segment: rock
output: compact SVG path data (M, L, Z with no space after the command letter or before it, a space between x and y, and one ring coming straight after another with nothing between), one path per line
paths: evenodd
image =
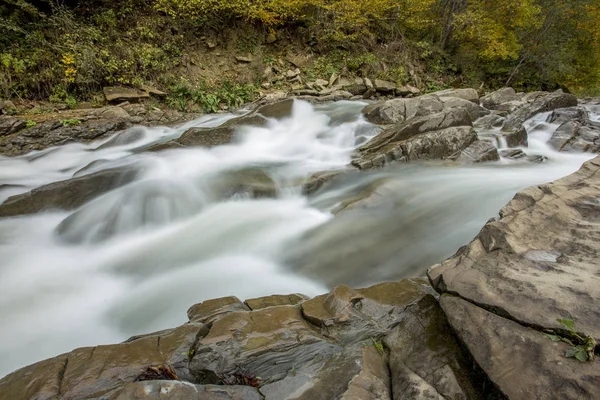
M577 106L578 102L577 98L575 96L558 91L553 93L544 95L535 99L532 103L520 108L506 118L506 120L502 129L505 131L516 131L527 120L537 114L554 110L560 108L572 107Z
M130 114L122 107L115 106L113 107L107 107L100 109L96 110L95 115L99 117L105 119L121 119L125 120L129 118ZM143 107L142 105L138 104L136 105ZM140 108L137 109L140 110ZM132 105L127 105L130 106Z
M315 82L315 86L316 84L318 88L319 87L320 90L323 90L328 87L329 83L329 81L322 79L317 79Z
M141 116L147 114L148 111L144 105L137 103L133 104L129 104L121 108L130 116Z
M17 132L26 128L26 121L18 118L8 117L0 117L0 136L9 135Z
M528 138L527 131L524 126L521 125L520 127L516 127L510 131L506 130L503 128L500 132L505 140L508 147L517 147L521 146L526 147L528 146Z
M465 89L450 89L436 92L433 94L441 98L450 97L460 98L474 103L478 105L480 102L478 92L474 89L469 88Z
M117 396L115 400L163 400L167 399L172 400L261 400L262 398L257 389L249 386L197 385L190 384L186 382L176 381L167 381L159 380L157 381L145 381L130 383L125 386L122 392Z
M402 141L414 136L424 133L456 126L466 126L470 127L472 124L469 114L463 109L452 109L424 116L415 116L386 129L367 143L358 149L360 155L364 155L375 154L385 147L395 142Z
M364 169L379 168L394 162L403 162L419 160L440 160L445 159L456 153L465 149L473 143L478 140L477 134L472 127L466 126L457 126L448 128L426 132L409 138L392 143L379 150L375 153L352 161L352 165L360 169Z
M354 96L362 96L368 89L363 79L359 78L356 78L351 82L342 86L342 89L350 93Z
M589 120L589 112L583 107L570 107L568 108L561 108L554 110L547 120L548 123L561 124L572 121L584 121Z
M9 100L0 100L0 114L11 115L15 114L17 113L17 109L13 102Z
M142 99L149 98L150 94L147 92L139 89L124 87L104 87L103 92L107 101L110 102L135 101L138 101Z
M579 171L572 175L552 183L530 188L519 193L500 212L500 219L486 224L475 240L447 261L430 269L428 275L438 292L455 294L468 301L524 326L557 330L564 329L556 318L565 318L574 320L578 332L600 339L600 311L596 305L600 294L600 276L597 269L596 251L599 235L595 225L600 221L597 194L600 190L600 157L585 163ZM526 379L514 381L523 391L532 382ZM460 310L444 309L451 320L458 317ZM583 373L577 375L583 388L590 381ZM568 369L570 361L563 358L561 363ZM524 352L536 360L541 355ZM493 380L499 378L486 370ZM538 333L540 340L548 340ZM558 363L551 368L562 368ZM535 226L535 235L530 231ZM529 398L544 398L538 395Z
M270 44L275 43L277 40L277 36L275 32L271 31L269 31L265 39L265 43Z
M274 295L257 298L249 299L244 302L251 310L257 310L266 308L271 307L289 305L295 305L309 299L305 296L300 294L292 294L290 295Z
M240 63L246 63L244 64L250 63L254 60L253 59L251 55L246 55L248 56L235 56L236 61Z
M243 303L236 297L231 296L222 298L208 300L190 307L187 312L190 322L199 322L207 324L211 324L226 314L233 312L244 311L250 311L250 308Z
M252 114L232 119L226 122L220 126L215 128L191 128L184 132L180 138L175 141L182 145L187 146L214 147L231 143L234 139L237 129L242 126L265 126L267 122L266 118L253 112Z
M150 95L154 95L160 97L166 97L168 93L166 93L146 84L142 84L138 86L138 89L142 90L150 94Z
M362 112L366 119L373 123L386 125L399 123L416 116L424 116L442 111L444 107L443 103L436 96L421 96L421 97L406 99L395 99L379 102L365 107Z
M136 177L136 170L132 167L124 167L122 168L108 169L88 175L53 183L34 189L30 192L10 197L0 205L0 217L6 217L31 214L54 209L71 210L80 206L106 192L129 183Z
M278 119L287 118L292 116L294 101L293 99L287 99L262 106L255 110L255 113L260 115L266 118L274 119Z
M378 92L384 94L394 94L396 91L396 84L395 84L391 82L377 79L374 81L374 85L377 91Z
M572 121L564 122L553 134L548 144L558 151L577 152L587 152L596 153L600 152L600 124L587 120Z
M396 89L396 94L403 97L409 96L413 96L421 94L421 90L417 88L410 85L405 85Z
M509 319L505 318L460 298L444 294L440 302L451 325L481 368L486 372L490 379L508 399L597 399L597 389L600 384L600 370L596 362L580 362L574 359L568 359L563 356L569 346L565 343L557 343L550 340L537 330L526 327Z
M525 106L528 103L526 103L522 101L511 101L499 105L495 107L495 111L503 115L508 115Z
M464 108L468 112L470 117L473 122L484 116L488 115L490 112L477 104L471 101L456 97L443 97L439 99L442 101L444 109L449 109Z
M306 195L311 195L315 193L325 186L328 182L337 177L352 169L342 169L340 170L329 170L315 173L311 175L303 186L302 194Z
M355 343L367 339L379 337L386 334L395 324L407 305L411 304L432 293L425 281L418 279L407 279L399 282L385 283L368 288L355 290L345 286L339 286L329 293L324 295L318 296L301 304L303 314L306 319L326 331L329 337L334 338L338 343L347 344Z
M62 398L66 399L115 398L121 392L124 385L131 383L149 366L170 365L179 378L189 379L188 364L189 350L198 338L207 334L208 329L204 324L190 324L174 329L141 337L135 340L120 344L81 348L64 355L29 366L8 375L0 381L0 393L8 398L21 399ZM36 377L35 384L31 384L31 376Z
M210 300L192 307L188 313L191 321L177 328L133 337L121 344L84 348L26 367L0 380L0 393L12 399L46 398L159 399L228 399L373 400L412 399L414 384L407 388L405 374L449 398L484 399L493 386L479 377L471 359L460 347L449 329L430 287L423 280L409 279L355 290L342 286L325 295L306 301L301 295L276 296L247 300L259 309L251 310L235 297ZM277 305L300 301L302 305Z
M500 156L503 158L514 160L525 158L527 157L527 154L520 149L503 149L505 150L500 150Z
M286 78L289 80L293 79L299 76L300 74L300 69L298 68L294 69L296 70L291 70L291 69L286 72Z
M449 159L462 163L475 163L491 161L498 161L500 158L497 149L491 142L478 140L465 149L452 155Z
M488 94L481 98L481 105L488 109L495 109L502 104L515 101L520 102L521 98L517 94L513 88L507 87Z
M443 311L433 296L425 296L405 309L404 317L398 326L394 327L384 340L386 347L390 352L390 366L392 381L392 392L395 400L408 399L459 399L494 398L495 391L491 384L486 395L482 396L471 379L479 373L473 369L473 363L470 354L463 349L451 331Z
M328 86L331 87L335 86L337 84L339 80L339 75L334 72L330 77L328 82Z
M206 43L207 47L211 50L215 49L217 47L217 43L215 41L207 40Z
M488 130L501 128L504 122L504 117L496 114L488 114L475 121L474 122L474 126L478 128L488 129Z

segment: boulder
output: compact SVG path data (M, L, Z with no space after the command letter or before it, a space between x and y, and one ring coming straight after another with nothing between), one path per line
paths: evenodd
M368 88L365 82L362 78L355 78L354 80L342 86L343 90L348 92L355 96L357 95L361 95L362 96L366 91L367 93Z
M474 103L478 105L480 104L479 96L476 90L469 88L464 89L451 89L439 91L433 94L441 98L450 97L460 98Z
M570 107L568 108L560 108L553 111L550 115L547 120L548 123L561 124L571 121L582 121L589 120L589 113L587 109L583 107Z
M111 103L117 103L125 101L138 101L142 99L149 98L150 94L144 90L132 88L124 87L104 87L103 92L107 101Z
M477 128L481 128L489 130L501 128L504 122L504 117L497 114L488 114L473 122L473 126Z
M507 130L503 128L500 132L506 142L508 147L521 147L519 146L528 147L528 136L526 128L522 124L510 130Z
M453 329L464 343L478 364L507 399L597 399L597 389L600 384L600 370L596 362L582 362L564 357L565 352L570 347L565 343L553 342L537 330L525 326L458 297L443 294L441 304Z
M470 117L473 122L484 116L488 115L490 112L477 104L471 101L456 97L441 97L440 100L442 101L444 109L449 109L464 108L468 112Z
M135 179L136 169L130 166L121 168L109 169L83 176L42 186L29 192L11 197L0 205L0 217L6 217L30 214L53 209L72 210L101 195L111 190L129 183Z
M500 159L497 148L493 144L488 141L477 140L465 149L452 155L449 159L455 161L462 163L475 163L491 161L497 161Z
M597 306L600 295L600 277L597 266L597 250L600 237L596 226L600 221L600 210L597 200L600 189L600 157L587 162L575 174L551 183L529 188L519 193L500 212L500 218L486 224L475 239L446 261L429 269L428 275L434 287L442 294L442 305L451 325L482 368L503 393L512 399L533 398L591 399L597 397L597 388L600 383L600 369L597 362L582 362L564 357L568 344L553 342L541 332L552 331L564 335L567 331L558 319L573 319L577 333L583 337L590 336L598 342L600 338L600 311Z
M372 123L386 125L399 123L415 116L423 116L442 111L444 107L442 102L436 97L432 96L421 96L421 97L406 99L394 99L379 102L365 107L362 112L366 119Z
M364 157L370 155L376 155L395 142L403 141L412 137L420 134L452 127L463 126L472 127L471 118L466 110L461 108L457 109L451 109L421 117L422 116L415 116L386 129L358 149L359 154Z
M513 160L522 159L527 157L527 154L520 149L504 149L499 152L501 157Z
M497 107L503 104L515 101L521 102L520 96L518 96L516 92L513 88L507 87L485 95L481 99L481 105L488 109L497 109Z
M414 96L421 94L421 90L417 88L410 85L403 85L405 86L398 87L396 90L396 94L403 97Z
M396 91L397 85L392 82L377 79L373 82L377 92L384 94L394 94Z
M250 311L250 308L236 297L230 296L231 297L226 297L208 300L198 304L194 305L188 309L187 314L188 317L191 322L200 322L208 324L211 324L223 316L232 312L243 311Z
M201 127L191 128L184 132L181 137L174 141L180 144L186 146L214 147L231 143L234 139L238 127L243 126L257 126L261 127L267 125L267 119L263 116L257 113L252 113L247 115L229 120L220 126L215 128L209 128Z
M9 117L0 117L0 136L9 135L17 132L26 128L26 121L19 118Z
M477 134L473 128L469 126L457 126L448 128L426 132L409 138L404 140L400 140L390 144L374 153L352 161L352 165L360 169L364 169L379 168L394 162L404 162L420 160L443 160L465 149L473 143L478 140Z
M552 111L561 108L572 107L577 106L578 102L577 98L571 94L561 92L559 91L552 93L530 98L535 99L531 103L520 108L507 117L502 130L509 131L513 131L520 128L521 124L535 115L540 113Z
M0 154L12 156L19 155L35 150L39 150L75 141L80 142L87 142L109 136L117 132L131 127L130 119L115 118L117 119L107 119L106 118L85 120L75 125L66 124L58 120L54 120L37 124L35 127L28 128L4 137L0 136ZM123 113L127 114L124 110L120 109Z
M548 144L558 151L577 152L587 152L596 153L600 152L600 123L594 122L587 120L575 120L562 123L559 127L553 134Z

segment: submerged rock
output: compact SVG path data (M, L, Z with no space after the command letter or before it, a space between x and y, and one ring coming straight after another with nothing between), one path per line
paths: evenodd
M36 213L48 210L69 210L74 209L110 190L120 187L133 181L137 173L135 167L129 167L109 169L83 176L42 186L29 192L11 197L0 205L0 217L5 217Z

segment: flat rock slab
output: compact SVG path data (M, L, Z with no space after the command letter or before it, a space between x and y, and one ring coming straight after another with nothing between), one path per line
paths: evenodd
M540 332L499 316L458 297L444 294L441 299L441 305L448 316L451 325L479 365L485 370L491 379L509 399L570 399L575 400L598 399L600 384L600 362L582 362L564 357L564 352L569 346L565 343L551 341Z
M527 189L519 193L500 213L500 218L485 225L475 240L463 248L453 257L429 270L428 275L434 287L443 294L442 305L452 326L488 375L510 399L545 399L556 398L585 399L598 398L597 390L600 384L600 361L582 363L564 357L565 344L558 345L542 335L543 330L566 331L556 319L570 319L581 336L589 335L600 341L600 272L598 265L600 245L600 157L585 163L578 172L555 182Z

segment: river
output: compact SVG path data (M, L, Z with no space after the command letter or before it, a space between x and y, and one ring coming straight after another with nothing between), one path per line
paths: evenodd
M88 144L70 144L14 158L0 158L0 200L48 183L131 164L139 171L135 182L108 193L73 212L50 212L0 220L0 376L27 364L79 347L122 341L133 335L168 328L185 322L187 307L210 298L233 295L242 299L276 293L320 294L337 284L364 286L377 282L424 275L427 268L449 256L475 236L482 225L521 189L560 178L577 170L592 155L557 153L545 144L557 126L544 123L548 114L541 114L528 121L529 154L548 157L544 163L507 160L468 167L435 162L396 165L368 173L344 172L309 197L302 194L301 183L314 172L340 169L348 164L358 143L373 136L377 129L361 118L360 111L366 102L341 102L314 106L297 100L292 117L271 121L266 128L244 127L233 144L211 148L176 149L155 153L141 151L150 145L178 137L191 126L216 126L236 115L206 116L178 128L136 128L128 132L134 141L107 140ZM254 179L264 183L265 176L276 189L276 197L256 199L242 192L225 195L232 184ZM332 211L349 198L382 187L384 195L372 206L362 207L333 216Z

